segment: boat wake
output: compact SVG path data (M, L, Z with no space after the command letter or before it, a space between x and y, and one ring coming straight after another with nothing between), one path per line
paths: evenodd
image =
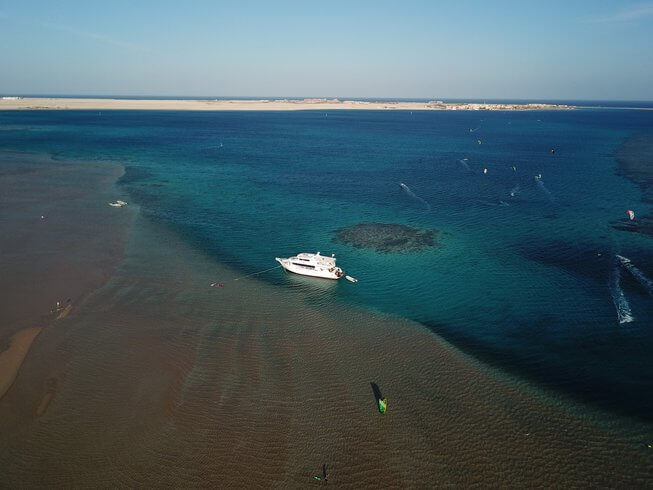
M620 286L620 268L616 264L612 271L610 279L610 291L614 305L615 305L618 320L620 324L629 323L635 320L635 318L632 313L630 306Z
M535 181L537 185L551 203L553 203L555 200L552 194L551 193L545 186L541 179L541 174L534 177Z
M464 158L457 161L461 164L461 165L465 171L472 173L472 171L468 163L468 159L466 158Z
M400 186L403 191L411 198L420 202L425 206L428 211L431 211L431 207L429 203L425 200L415 194L407 185L403 183L399 183Z
M506 207L510 204L502 200L495 201L481 200L476 201L483 206L496 207Z
M653 298L653 281L646 277L644 273L632 264L631 260L627 258L620 255L616 255L616 257L624 268L629 271L632 275L648 293Z

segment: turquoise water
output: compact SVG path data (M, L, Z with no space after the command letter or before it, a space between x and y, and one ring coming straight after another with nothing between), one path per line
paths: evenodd
M646 289L614 261L615 252L627 257L649 278L653 278L653 241L641 236L612 230L608 222L624 218L626 208L645 214L649 208L636 185L616 174L615 151L627 137L653 128L653 112L610 109L554 112L393 112L389 111L295 112L183 112L95 111L0 112L0 148L51 153L59 158L121 162L127 169L121 185L147 216L180 232L190 243L247 274L275 266L274 258L308 250L337 255L339 265L361 282L324 283L291 277L276 269L258 277L281 287L308 291L309 302L327 308L346 302L415 319L481 359L610 409L650 418L653 398L646 388L653 382L653 364L648 361L653 344L653 300ZM355 249L332 241L335 229L363 222L398 223L439 230L440 247L415 254L386 254ZM400 181L410 187L413 197L400 188ZM634 321L620 323L629 313Z

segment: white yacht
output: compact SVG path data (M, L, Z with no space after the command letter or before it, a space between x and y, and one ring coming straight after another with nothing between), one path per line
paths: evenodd
M281 265L287 271L303 275L323 278L337 280L344 276L342 269L336 266L336 261L335 256L327 257L320 255L320 251L316 253L300 253L295 256L288 258L281 258L277 257L276 259Z

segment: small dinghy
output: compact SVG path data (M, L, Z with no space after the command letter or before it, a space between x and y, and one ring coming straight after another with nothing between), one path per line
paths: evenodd
M352 276L346 275L345 278L350 282L354 283L358 282L358 280Z

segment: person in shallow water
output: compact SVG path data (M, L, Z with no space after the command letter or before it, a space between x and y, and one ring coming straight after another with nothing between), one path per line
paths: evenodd
M327 471L326 467L327 467L326 463L324 463L322 469L322 476L316 475L313 478L318 481L324 480L326 483L328 480L327 475Z

